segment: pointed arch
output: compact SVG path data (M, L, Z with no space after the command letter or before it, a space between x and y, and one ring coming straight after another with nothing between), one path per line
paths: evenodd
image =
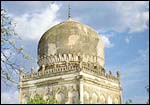
M92 97L91 103L94 104L98 103L98 96L95 92L94 94L93 92Z
M114 104L119 104L118 98L115 98L114 100Z
M78 99L78 92L74 90L74 91L71 92L71 103L73 104L77 104L79 100Z
M102 95L101 93L99 103L104 104L106 104L106 99L103 93Z
M112 104L113 102L112 97L110 95L108 98L108 104Z
M65 104L65 95L62 91L58 91L60 92L56 93L55 97L57 101L61 104Z
M25 104L27 104L27 102L29 98L25 93L23 96L23 98L22 103Z
M84 104L89 104L89 93L86 91L84 91Z

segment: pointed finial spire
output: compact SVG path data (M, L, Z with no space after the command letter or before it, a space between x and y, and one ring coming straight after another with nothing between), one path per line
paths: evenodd
M71 11L70 5L70 1L68 4L68 19L72 18L71 17L71 16L70 9Z

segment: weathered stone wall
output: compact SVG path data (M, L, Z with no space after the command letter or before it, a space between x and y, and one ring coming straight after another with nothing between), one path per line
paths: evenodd
M83 89L83 95L84 93L83 98L84 102L82 103L92 104L96 104L94 103L101 104L120 104L121 102L121 93L120 95L121 90L119 86L118 85L115 89L113 84L108 84L111 85L107 87L107 86L106 82L105 84L101 84L101 85L97 83L97 85L94 81L94 84L90 82L91 80L90 81L86 82L88 81L84 82Z
M43 79L38 79L34 81L35 80L31 81L24 81L21 87L22 90L20 99L22 101L19 103L25 103L26 99L28 96L32 97L37 94L38 94L44 97L45 98L49 96L52 97L56 98L59 102L63 104L66 103L78 103L79 101L79 82L77 78L76 79L77 74L72 74L68 75L63 75L49 78Z
M42 97L47 97L49 96L54 97L61 103L108 103L121 103L121 90L119 78L115 78L110 75L106 77L104 73L104 75L98 75L97 73L90 70L83 69L86 67L85 63L83 68L82 69L76 67L76 69L72 69L75 72L71 71L71 69L72 68L67 68L68 70L67 69L68 72L63 71L59 71L55 70L53 70L58 72L53 72L49 73L52 75L46 75L48 70L46 71L37 72L42 74L38 75L35 75L38 77L34 78L31 73L30 76L26 76L25 74L22 75L23 77L21 81L21 85L19 86L22 91L20 93L20 98L21 102L19 103L25 103L26 97L28 96L32 97L37 94L44 96ZM90 67L91 66L87 66L88 67L86 68Z

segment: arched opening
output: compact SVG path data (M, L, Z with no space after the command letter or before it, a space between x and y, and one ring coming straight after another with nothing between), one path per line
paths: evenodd
M98 102L98 98L97 94L93 93L92 98L92 102L90 103L94 104L97 104Z
M22 103L25 104L27 104L28 100L28 96L25 96L23 99Z
M100 99L100 104L105 104L106 102L105 103L106 100L103 94L102 96L101 94Z
M57 94L56 95L56 100L61 104L65 104L65 97L64 93L60 92Z
M78 95L77 91L73 91L71 94L71 96L72 102L70 103L75 104L79 103L78 96Z
M118 99L116 97L114 100L114 104L119 104L118 101Z
M109 95L108 100L108 104L112 104L112 99Z
M84 104L89 104L89 93L85 91L84 94Z

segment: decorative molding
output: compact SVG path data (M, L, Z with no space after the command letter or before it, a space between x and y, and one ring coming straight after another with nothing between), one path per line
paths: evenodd
M95 93L97 96L98 103L102 102L101 101L102 95L104 98L104 103L107 104L108 102L108 97L110 96L112 99L112 103L116 103L115 100L116 98L119 104L120 103L122 102L118 99L120 99L120 95L118 94L113 93L113 91L111 92L102 91L90 86L84 85L84 92L83 93L87 92L89 95L89 101L91 102L92 101L92 97L91 96Z
M99 59L103 61L104 61L104 59L98 56L89 55L81 54L82 55L78 54L72 54L68 53L70 54L58 54L47 56L43 55L45 56L39 57L38 58L38 63L40 67L43 65L52 65L56 63L63 62L71 62L69 61L80 62L78 61L82 62L85 62L98 63L97 59Z
M120 81L120 77L118 77L118 75L120 76L117 71L117 76L113 76L110 70L109 74L105 72L107 71L100 65L94 63L86 62L75 62L71 61L67 63L66 64L66 65L59 64L55 64L55 66L51 67L45 67L45 65L42 65L41 71L40 69L39 72L32 72L29 74L22 74L20 78L21 78L21 81L25 81L32 80L40 78L51 77L51 76L62 75L64 74L77 72L82 71L86 73L86 72L93 75L98 76L98 77L101 76L108 80L113 81L118 81L116 82ZM81 79L82 77L83 76L79 77L76 79Z

